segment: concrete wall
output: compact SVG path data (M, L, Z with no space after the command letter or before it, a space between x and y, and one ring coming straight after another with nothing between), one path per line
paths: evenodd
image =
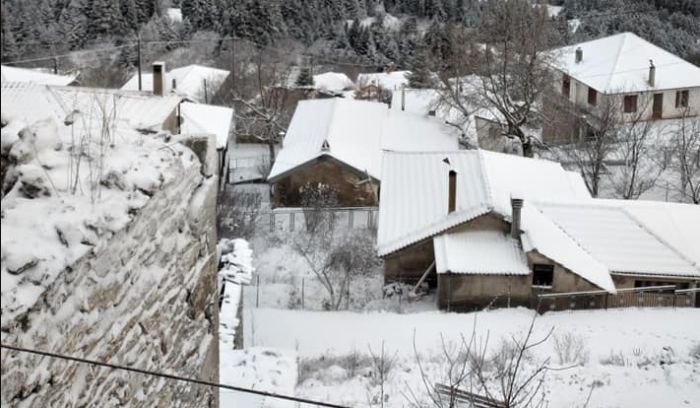
M530 306L531 298L531 275L473 275L448 273L438 275L437 286L437 302L440 309L460 311L464 310L479 309L490 305L495 307L514 306Z
M327 157L323 157L314 162L296 169L273 184L273 207L302 207L302 197L300 190L307 182L328 184L333 187L338 195L338 206L345 207L368 206L377 206L378 203L374 192L377 187L376 183L370 182L364 182L368 177L363 174L358 174L336 160Z
M218 324L216 235L216 177L207 177L207 168L196 165L184 169L181 177L159 190L122 230L103 242L61 274L30 310L16 319L14 325L3 327L2 342L8 344L205 380L218 382ZM2 350L2 406L36 406L77 407L89 406L210 407L218 405L218 390L181 382ZM197 155L211 158L208 144L199 145L208 150Z

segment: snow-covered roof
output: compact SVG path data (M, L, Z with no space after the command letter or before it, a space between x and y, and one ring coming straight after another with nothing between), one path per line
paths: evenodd
M555 162L532 159L481 150L429 152L385 152L384 156L380 197L380 213L378 229L378 253L383 256L489 212L494 212L510 219L511 210L510 199L512 194L520 195L524 199L554 200L567 198L571 200L590 199L590 195L582 181ZM448 215L448 172L453 169L457 174L456 211Z
M400 87L408 85L408 76L412 72L408 71L395 71L387 73L385 72L375 73L362 73L358 75L357 82L358 86L362 87L370 85L377 85L384 89L393 90L398 90Z
M343 73L331 72L325 72L327 73L318 74L313 76L314 82L314 86L316 89L334 93L338 93L355 88L355 84L351 81L349 77Z
M329 156L377 179L381 177L382 150L417 151L454 150L458 147L457 136L453 130L436 120L402 112L389 111L388 105L376 102L352 100L341 98L300 101L287 131L282 147L272 168L269 179L273 181L296 167L322 156ZM328 148L324 149L324 141Z
M183 18L182 16L182 12L180 8L172 8L172 7L166 9L166 14L169 19L173 22L178 22L176 23L182 22Z
M25 82L43 85L58 85L65 86L74 82L77 76L75 75L59 75L43 72L39 70L14 67L5 65L0 66L0 76L2 82Z
M629 206L625 201L593 200L585 203L540 203L536 206L544 215L555 223L591 255L604 264L611 272L639 274L685 276L700 276L700 266L692 259L686 256L676 246L682 239L671 237L677 233L684 233L672 220L674 212L687 210L687 215L694 218L683 220L687 223L700 220L700 207L681 204L659 206L649 202L643 205L635 204ZM653 231L661 228L665 231L664 235L672 241L668 241ZM696 255L698 241L681 243L681 248L694 243ZM635 208L638 216L634 216Z
M230 74L230 71L193 64L187 66L166 71L165 92L171 92L196 102L205 102L205 92L209 99L217 92L222 84ZM153 77L152 73L142 73L142 91L153 91ZM121 89L134 91L138 90L138 75L134 75L123 85ZM176 89L171 88L175 79Z
M377 246L379 255L384 256L417 242L432 238L439 272L480 273L526 273L517 257L512 253L515 249L502 232L496 231L486 235L447 230L486 214L493 214L509 222L512 215L510 200L514 195L525 200L521 222L523 247L520 253L535 250L599 287L611 291L615 290L608 268L590 255L561 229L536 209L534 201L565 199L572 201L590 201L591 197L580 178L562 168L558 163L480 150L425 153L385 152L381 189ZM457 172L456 210L448 215L448 175L451 170ZM477 254L498 253L501 259L481 257ZM474 257L474 265L469 262L468 257Z
M526 258L517 241L504 232L492 230L467 230L458 232L441 234L433 240L436 270L439 273L492 274L525 275L530 273Z
M217 150L226 147L233 119L233 109L225 107L203 104L198 104L190 102L183 102L180 106L180 112L183 119L180 130L182 134L215 134L217 143Z
M58 123L63 123L71 112L77 111L85 118L102 117L101 111L105 110L113 113L116 126L126 126L133 129L146 129L157 131L174 111L182 99L176 96L156 97L138 92L128 92L110 89L37 85L30 83L2 83L2 114L23 119L28 123L39 119L52 118ZM91 119L80 120L76 119L76 124L85 126Z
M627 32L560 48L554 51L555 66L575 79L601 92L608 93L619 93L669 89L700 87L700 68L661 48L631 33ZM648 82L650 59L656 68L655 84L652 88ZM575 50L581 48L583 55L582 62L575 63Z

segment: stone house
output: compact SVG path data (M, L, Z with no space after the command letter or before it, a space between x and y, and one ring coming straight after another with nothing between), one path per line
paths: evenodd
M477 308L489 305L533 305L539 293L560 293L599 290L615 293L617 288L648 286L649 282L675 284L679 287L696 287L700 281L700 254L685 242L699 242L700 234L680 220L700 220L700 207L680 204L617 201L592 199L578 174L566 171L558 163L478 150L428 153L386 152L383 165L377 246L379 256L384 259L386 282L425 283L436 290L439 308L455 310Z
M552 52L555 67L554 84L555 91L561 95L563 100L569 102L580 112L576 115L602 116L604 109L612 109L621 122L641 121L678 118L685 116L696 116L700 114L700 68L631 33L622 33L557 49ZM568 136L571 132L550 127L544 129L544 142L556 142L563 135ZM547 101L556 104L561 102Z
M408 113L390 111L387 105L375 102L351 100L342 98L301 101L298 105L268 178L272 185L273 207L302 207L305 188L315 188L321 185L328 186L337 197L330 205L344 207L377 206L382 154L382 150L413 151L429 151L454 150L458 148L458 138L453 129L434 119Z

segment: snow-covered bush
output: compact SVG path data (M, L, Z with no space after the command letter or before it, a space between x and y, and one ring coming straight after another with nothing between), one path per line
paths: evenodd
M586 342L584 337L572 332L565 332L567 333L559 334L555 333L553 336L553 344L559 363L563 365L567 364L582 365L588 362L589 352L586 346Z

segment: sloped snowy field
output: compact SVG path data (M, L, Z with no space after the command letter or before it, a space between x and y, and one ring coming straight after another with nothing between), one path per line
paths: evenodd
M244 351L222 351L221 381L230 383L355 406L368 406L368 397L375 397L379 389L371 384L369 364L358 363L354 375L345 362L354 354L369 358L369 348L377 355L383 342L387 356L396 355L396 362L390 373L387 387L388 407L402 407L410 404L405 395L408 387L419 396L426 393L419 374L413 345L414 331L416 347L432 383L444 375L440 358L442 335L447 343L459 341L461 334L469 337L475 324L477 335L483 339L488 334L490 348L498 346L501 338L526 330L532 315L528 309L514 309L464 314L425 312L411 314L295 311L275 309L249 309L244 315L245 345L254 347ZM550 407L568 407L583 406L592 386L591 407L692 407L700 405L700 324L700 309L629 309L625 310L558 312L545 314L536 320L535 339L544 336L553 326L555 335L561 336L570 333L584 342L583 365L566 370L548 372L545 388ZM552 339L534 350L533 362L551 357L553 367L560 366ZM236 400L236 394L227 393L226 397Z

